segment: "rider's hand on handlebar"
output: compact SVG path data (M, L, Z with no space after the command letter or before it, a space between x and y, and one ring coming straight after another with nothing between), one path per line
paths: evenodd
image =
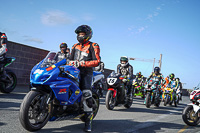
M75 61L69 61L69 65L72 66L77 67L78 69L79 66L83 67L87 66L85 65L85 61L80 61L80 62L77 60L73 60Z
M79 61L75 60L73 61L69 61L69 64L70 66L79 67L79 63L80 65Z

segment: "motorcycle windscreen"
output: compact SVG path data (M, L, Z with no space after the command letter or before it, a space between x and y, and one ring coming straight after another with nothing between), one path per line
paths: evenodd
M44 59L41 65L39 66L42 68L46 67L50 67L55 64L59 62L58 57L58 53L54 52L49 52L45 58ZM66 63L67 62L63 62L63 64L58 64L61 65L65 65Z

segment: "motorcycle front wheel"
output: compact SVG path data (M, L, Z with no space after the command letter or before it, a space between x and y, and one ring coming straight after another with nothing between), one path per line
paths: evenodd
M25 97L22 103L21 104L20 108L19 119L21 124L26 130L31 131L35 131L39 130L43 127L45 126L48 121L50 117L49 107L50 106L46 105L47 97L47 95L45 95L39 92L35 91L30 91Z
M190 106L186 106L183 111L182 116L183 121L188 125L190 126L194 126L198 125L199 121L200 123L200 118L198 117L198 113L195 114L194 109L193 111L193 106L189 105Z
M169 98L169 95L167 94L164 100L164 106L166 106L168 102Z
M1 87L0 86L0 91L4 93L8 93L12 92L15 88L17 83L17 78L15 74L14 72L13 74L13 72L9 70L5 70L7 75L7 79L5 79L9 81L7 83L3 83Z
M146 98L146 107L149 108L150 108L151 104L151 94L149 93L147 93Z
M113 110L115 106L116 102L116 97L113 97L114 92L110 90L108 90L106 94L106 99L105 100L107 109L109 110Z

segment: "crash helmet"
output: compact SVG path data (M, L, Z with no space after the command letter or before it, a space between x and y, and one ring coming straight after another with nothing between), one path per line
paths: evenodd
M92 37L93 33L91 27L87 25L82 25L78 27L75 31L75 32L77 35L77 40L81 43L85 43L89 41ZM80 34L82 32L86 34L83 36L79 36L79 32Z
M128 65L128 57L126 56L122 56L120 59L121 66L123 66L123 67L127 65Z

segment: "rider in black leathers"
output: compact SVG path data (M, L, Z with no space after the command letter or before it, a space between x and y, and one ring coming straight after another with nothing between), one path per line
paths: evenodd
M7 50L6 44L7 42L7 38L5 33L1 33L0 31L0 78L1 80L5 80L5 71L3 66L4 66L6 62L5 61L5 57Z
M130 98L132 93L132 89L133 73L133 69L132 65L130 65L128 61L128 57L124 56L123 55L120 59L120 63L117 67L117 73L121 74L122 75L126 77L122 80L127 86L128 88L128 90L127 94Z

